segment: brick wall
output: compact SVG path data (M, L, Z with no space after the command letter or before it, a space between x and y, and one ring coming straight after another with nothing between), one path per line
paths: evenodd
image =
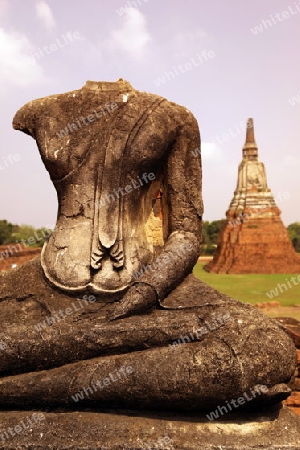
M37 248L27 247L21 244L11 244L9 245L0 245L0 271L4 271L9 270L37 257L41 252L41 248Z
M283 402L285 404L300 416L300 323L298 320L289 318L281 318L283 319L278 319L281 324L285 327L295 343L297 350L298 366L295 373L295 377L290 386L292 390L292 395L288 399Z

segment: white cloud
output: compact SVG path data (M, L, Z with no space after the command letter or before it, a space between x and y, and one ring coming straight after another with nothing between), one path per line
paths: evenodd
M210 46L211 39L205 30L199 29L192 31L191 30L180 32L174 35L171 42L173 52L175 48L174 56L180 58L197 52L204 49L208 49Z
M0 17L3 17L6 13L9 7L9 5L8 0L0 0Z
M147 30L147 24L146 19L142 13L136 8L128 8L126 15L122 19L123 23L120 29L111 31L111 37L108 43L112 49L119 49L125 51L131 56L139 59L142 57L146 47L151 38Z
M45 0L40 0L36 5L36 11L37 15L43 22L47 30L52 31L56 28L56 23L52 12L51 9Z
M209 143L202 142L201 145L201 152L203 159L208 160L214 160L214 161L218 160L218 161L222 159L222 155L220 147L219 147L214 143Z
M1 65L0 80L1 84L5 83L9 85L22 86L27 86L47 81L42 68L34 58L28 58L34 49L25 35L14 32L7 32L3 29L0 28L0 67Z

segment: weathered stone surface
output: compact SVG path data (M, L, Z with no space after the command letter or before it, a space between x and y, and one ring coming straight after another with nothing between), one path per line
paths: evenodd
M161 299L192 270L200 251L202 206L200 157L191 156L192 150L200 147L198 124L193 115L185 108L156 95L135 90L128 82L121 79L116 82L89 82L81 89L32 101L21 108L14 117L13 127L31 135L36 141L46 168L57 191L59 204L57 224L42 252L42 265L46 277L55 286L68 292L84 292L87 288L95 293L124 293L143 264L157 263L152 236L147 235L147 226L158 192L162 192L165 223L163 235L165 246L158 258L165 259L162 279L151 274L139 277L139 281L149 283ZM167 256L184 243L192 243L191 248L186 247L183 255L168 263Z
M243 160L239 166L237 187L226 215L227 219L219 236L218 246L212 262L206 265L206 270L217 273L300 273L300 256L296 254L289 238L288 233L280 217L281 213L267 184L264 164L258 158L258 150L254 136L253 119L248 119L246 140L243 150Z
M146 436L148 425L157 440L165 430L165 422L156 429L153 421L147 422L145 410L166 410L179 413L222 408L257 409L279 403L290 394L288 383L297 366L294 343L282 327L252 307L225 296L195 278L191 273L200 250L202 205L200 158L190 155L200 144L197 122L188 110L154 95L136 91L126 82L120 80L116 83L89 82L80 90L31 102L17 112L13 125L36 139L40 153L58 193L59 205L57 226L43 249L41 258L25 264L14 272L0 273L0 407L12 411L3 417L2 427L16 416L15 409L48 409L50 425L45 432L49 449L56 445L60 448L138 449L140 436ZM99 408L128 408L142 411L132 418L99 414ZM180 428L184 436L174 448L194 448L186 431L193 433L194 422ZM157 229L148 220L154 216L162 221L163 248L156 250ZM23 448L37 448L44 435L32 433L32 442L25 441ZM198 446L213 424L194 427L194 435L199 432ZM214 428L211 447L219 438L221 425ZM176 430L180 417L175 415L167 429ZM80 120L88 115L92 108L91 122L79 127ZM279 442L291 442L283 431L278 432ZM108 114L99 114L101 104L110 104ZM66 409L82 410L89 407L91 412L65 413ZM276 435L268 415L265 426ZM149 181L133 187L133 179ZM238 428L225 426L225 434ZM296 419L289 415L291 427ZM161 196L159 209L155 202ZM70 125L70 110L74 117Z
M103 380L122 367L133 367L133 375L121 377L120 382L112 383L105 389L99 389L90 396L85 396L82 403L92 404L121 405L128 407L163 409L197 409L215 405L227 399L235 398L258 385L266 385L269 390L268 395L262 395L257 399L265 402L282 400L291 393L284 383L294 374L296 363L295 348L291 339L276 323L251 306L229 298L198 280L192 275L171 292L162 304L162 309L116 321L109 321L114 305L109 298L98 297L96 303L80 302L66 294L53 289L44 279L38 259L22 266L15 272L0 275L1 316L0 321L0 342L4 342L7 348L1 353L0 372L7 375L0 379L0 404L16 408L24 404L36 407L43 405L74 405L73 395ZM66 317L60 320L56 315L60 309ZM53 317L51 327L47 323L46 318ZM71 315L66 315L67 308L71 308Z
M91 412L70 412L48 413L42 412L44 419L37 424L19 434L15 433L14 438L8 433L10 438L0 442L0 450L48 450L52 449L67 450L239 450L300 450L300 423L296 415L284 408L279 411L275 410L269 410L262 411L258 414L244 413L224 416L220 419L210 422L205 415L195 415L189 416L160 413L155 414L145 411L141 416L132 411L115 413ZM22 412L0 412L0 420L3 430L7 430L22 422L26 424L27 419L32 416L32 410Z

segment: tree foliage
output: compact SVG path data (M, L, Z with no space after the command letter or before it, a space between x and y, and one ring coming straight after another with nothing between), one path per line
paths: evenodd
M203 221L202 236L202 249L201 253L207 255L212 255L215 251L217 246L218 240L218 236L223 225L225 221L225 219L221 219L223 220L218 220L210 222L208 221Z
M44 228L35 229L33 226L27 225L19 225L13 224L5 220L0 220L0 245L7 245L17 243L24 243L32 247L42 247L47 237L51 234L51 230Z
M0 220L0 245L6 244L11 236L12 235L13 225L6 220Z
M295 222L291 224L290 224L287 229L288 229L289 236L292 243L296 251L296 252L300 252L300 222Z

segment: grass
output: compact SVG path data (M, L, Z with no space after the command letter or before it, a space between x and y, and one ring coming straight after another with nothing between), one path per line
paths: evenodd
M298 275L292 274L240 274L236 275L224 274L217 274L209 273L204 270L204 263L198 263L194 268L194 275L209 285L226 294L236 299L253 304L257 303L275 301L280 302L281 306L288 307L296 305L300 305L300 284L298 281ZM267 292L278 289L278 295L273 295L273 299L268 297ZM278 288L278 284L286 284L287 290L282 286L282 293ZM299 284L295 286L291 279L294 276ZM295 314L300 317L300 308L294 308L299 311L292 315L296 318ZM274 316L271 311L266 314ZM291 287L286 283L289 282Z

